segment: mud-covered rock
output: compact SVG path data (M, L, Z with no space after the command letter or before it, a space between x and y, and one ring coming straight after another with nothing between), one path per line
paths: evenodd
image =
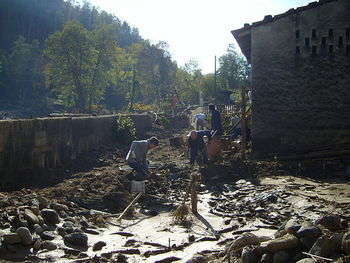
M9 233L11 234L7 234L3 235L3 242L6 244L14 244L21 243L21 238L19 234L17 233Z
M28 223L32 225L39 224L39 219L31 210L27 209L25 209L24 212L24 218Z
M289 234L288 234L284 236L283 237L272 240L265 242L261 243L261 247L263 250L264 251L270 253L275 253L282 250L286 250L295 248L299 245L299 241L298 238L293 235Z
M41 233L40 236L43 240L51 240L55 239L55 236L53 232L49 231L45 231Z
M325 215L315 221L315 223L321 225L326 228L332 231L337 231L342 229L343 227L342 221L339 215Z
M280 251L276 252L273 256L273 263L284 263L289 261L290 257L289 253L285 251L281 250L283 251Z
M315 226L302 226L296 233L296 235L300 238L308 237L312 238L316 238L316 239L322 235L322 231L319 227Z
M41 245L41 249L46 249L50 251L55 250L57 249L57 245L54 243L50 241L46 240L47 241L43 241Z
M273 254L263 254L261 258L261 259L260 263L272 263L273 261Z
M319 237L310 250L309 253L317 256L326 257L332 256L335 253L340 251L341 245L342 235L336 234L332 236L328 236L324 235L320 237Z
M32 245L33 243L33 239L32 235L29 230L29 229L25 227L21 227L17 229L16 232L20 237L21 238L21 242L22 244L27 246L28 245Z
M254 263L259 262L261 256L260 251L256 248L258 247L251 246L248 246L244 247L241 255L241 259L242 263Z
M298 221L297 219L293 218L291 218L291 219L287 221L285 226L284 229L287 233L295 234L301 227L301 225Z
M43 218L45 223L49 225L55 225L59 223L59 217L56 211L52 209L44 209L42 210L41 211L41 215Z
M81 247L87 247L88 245L88 237L86 234L82 233L72 233L65 236L64 237L64 241L66 244Z
M105 245L106 247L106 242L102 241L99 241L93 245L93 251L97 251L101 250Z

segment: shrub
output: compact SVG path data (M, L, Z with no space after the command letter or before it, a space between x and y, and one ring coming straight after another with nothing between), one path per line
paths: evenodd
M133 121L130 117L124 116L117 116L113 123L112 130L113 128L113 133L116 139L123 144L128 144L133 141L136 137L136 130L135 125Z

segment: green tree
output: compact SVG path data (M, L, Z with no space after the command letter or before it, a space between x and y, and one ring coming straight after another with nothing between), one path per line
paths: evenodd
M243 85L246 86L248 85L248 78L249 66L243 56L238 54L235 49L233 45L229 45L226 54L225 54L219 58L218 80L218 84L223 92L224 91L232 92L236 90Z
M9 65L10 82L12 86L12 95L14 99L22 104L30 104L34 99L36 101L37 96L41 97L40 96L44 89L44 85L41 73L42 59L42 54L39 45L39 41L34 40L29 44L24 37L20 36L14 43L12 51L9 55L9 60L8 67Z
M63 30L50 36L47 42L47 47L45 53L49 61L45 72L47 81L56 91L63 104L67 106L74 107L83 112L91 108L92 104L100 102L103 96L104 91L109 82L109 69L112 64L112 59L116 46L109 27L102 27L92 32L85 29L82 25L75 22L69 22L64 26Z

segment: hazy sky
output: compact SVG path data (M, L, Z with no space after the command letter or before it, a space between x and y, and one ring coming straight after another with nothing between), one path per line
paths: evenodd
M265 15L275 15L296 7L301 6L314 1L315 0L205 0L91 0L92 4L115 15L122 20L127 21L130 25L138 28L142 37L148 39L153 43L160 41L166 41L169 45L169 49L173 58L180 66L191 59L196 59L204 73L214 72L214 55L219 56L223 54L230 43L234 43L234 39L230 31L241 27L246 23L250 23L262 20Z

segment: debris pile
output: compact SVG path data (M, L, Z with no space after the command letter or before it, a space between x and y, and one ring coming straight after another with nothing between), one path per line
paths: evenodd
M320 218L313 222L306 221L300 222L295 218L292 218L283 224L273 237L259 236L252 233L245 233L241 235L237 235L235 239L227 245L225 250L217 254L215 260L211 255L211 260L207 259L205 262L210 262L214 263L225 262L258 263L278 263L293 262L302 263L325 262L347 262L350 255L350 229L348 225L348 220L343 219L337 215L328 215Z

